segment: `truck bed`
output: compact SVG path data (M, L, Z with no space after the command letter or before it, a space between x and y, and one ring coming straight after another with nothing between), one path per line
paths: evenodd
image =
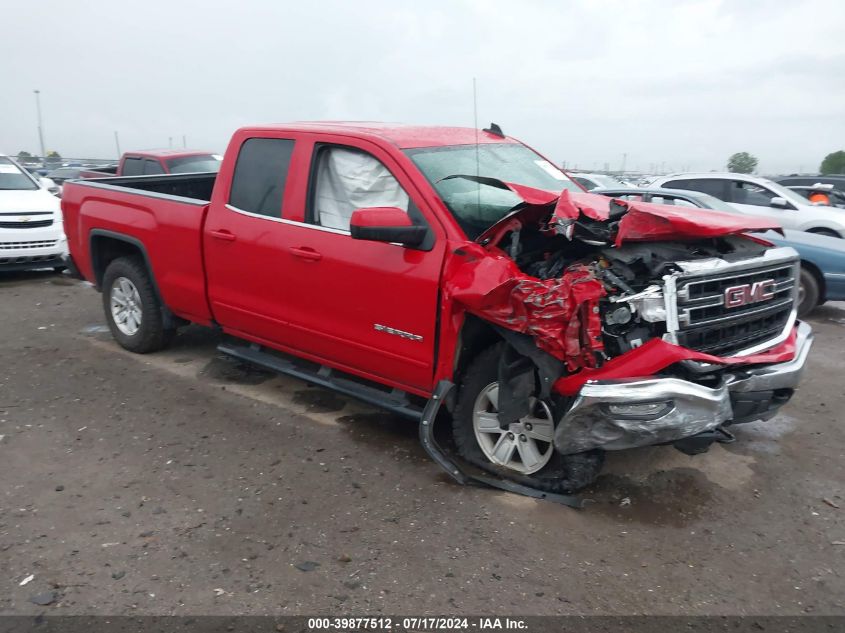
M183 198L206 203L210 200L217 173L195 173L172 175L138 176L109 177L86 179L87 184L93 183L110 188L134 189L150 193Z
M107 256L122 244L129 244L142 249L144 256L151 268L163 301L176 316L200 323L209 323L211 318L204 286L205 275L202 256L202 231L207 207L217 173L176 175L120 177L70 181L64 187L62 205L65 217L65 232L77 258L74 263L87 279L94 280L98 287L101 280L95 274L94 259Z

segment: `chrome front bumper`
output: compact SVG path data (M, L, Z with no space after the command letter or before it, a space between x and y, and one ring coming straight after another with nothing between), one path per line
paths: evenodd
M670 442L711 430L721 425L769 418L787 401L800 380L813 340L811 327L803 322L798 324L795 358L791 361L762 367L731 369L723 375L722 384L713 388L676 378L665 378L625 381L597 381L584 384L572 406L557 426L554 443L558 453L569 454L597 448L616 450Z

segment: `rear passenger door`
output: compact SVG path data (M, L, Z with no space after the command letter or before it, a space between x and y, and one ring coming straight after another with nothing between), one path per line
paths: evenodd
M299 300L285 282L283 272L290 258L285 234L288 227L282 221L282 210L285 203L289 170L296 143L290 138L251 137L242 140L232 174L218 175L218 182L229 182L228 190L216 191L208 212L203 235L209 301L215 320L229 332L271 344L291 346L295 344L297 338L289 329L286 315L288 303Z

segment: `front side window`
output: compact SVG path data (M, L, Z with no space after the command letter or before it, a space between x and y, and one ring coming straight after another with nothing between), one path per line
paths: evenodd
M0 190L36 190L40 188L26 173L7 157L0 157Z
M240 210L276 218L280 218L285 185L294 146L294 140L269 138L251 138L244 142L239 153L234 172L229 200L230 204Z
M681 189L700 192L708 194L722 200L728 200L725 184L728 182L722 179L708 178L699 178L697 179L686 179L670 181L660 185L664 188L673 189Z
M314 169L310 221L325 227L342 230L349 230L352 213L357 209L372 207L398 207L407 213L409 204L409 196L383 163L371 155L363 151L346 147L330 146L319 148Z
M139 158L125 158L123 164L122 175L127 176L132 176L141 175L143 172L143 161Z
M523 202L522 198L509 190L460 177L446 178L450 176L480 176L558 193L565 189L583 194L583 189L559 169L532 150L518 143L491 143L490 144L447 146L405 150L407 154L435 189L469 239L474 239L510 212L514 207Z
M770 206L771 199L777 195L775 193L759 185L753 183L741 181L733 181L731 184L731 198L733 203L767 207Z

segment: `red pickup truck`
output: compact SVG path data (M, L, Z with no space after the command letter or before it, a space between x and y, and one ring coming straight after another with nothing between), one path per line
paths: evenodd
M226 353L322 384L418 420L433 394L449 393L441 413L450 419L455 449L470 463L533 488L554 493L582 488L598 475L605 451L670 443L690 454L731 438L727 425L769 418L793 395L810 348L812 331L795 316L799 259L791 248L777 248L748 232L772 228L768 220L687 208L616 200L588 193L538 153L494 127L490 130L369 124L307 123L238 129L231 140L219 173L108 178L67 183L62 202L72 267L101 291L106 318L116 341L128 350L145 354L164 347L179 326L189 322L218 327L232 338L220 346Z
M155 149L126 152L122 155L118 164L106 167L84 169L80 173L80 178L95 178L113 176L127 176L211 172L217 172L223 157L207 151L183 149Z

